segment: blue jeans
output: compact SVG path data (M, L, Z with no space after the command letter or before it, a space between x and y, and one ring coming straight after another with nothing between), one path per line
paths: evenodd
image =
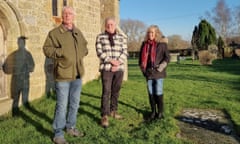
M147 84L148 92L150 95L156 95L158 96L163 94L163 80L165 80L161 78L159 79L153 79L147 80Z
M57 100L55 110L55 114L53 124L53 126L55 137L62 137L64 136L63 129L66 128L74 128L76 124L77 115L80 102L80 96L82 85L82 81L81 79L77 79L69 82L56 82L55 87L56 85L56 92Z

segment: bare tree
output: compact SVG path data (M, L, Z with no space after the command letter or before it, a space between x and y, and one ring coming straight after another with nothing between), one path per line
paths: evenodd
M209 22L213 22L213 26L216 30L218 34L219 35L225 39L230 33L231 31L232 17L231 13L231 9L226 5L225 0L219 0L217 3L215 8L213 8L212 12L206 12L208 18L209 17Z
M131 52L138 51L139 51L140 47L145 35L146 28L147 28L146 24L138 20L126 19L122 19L120 22L120 26L123 31L128 37L128 51L133 51Z
M235 28L234 26L234 33L233 33L236 37L238 35L239 37L240 33L240 6L238 6L234 9L233 14L234 12L234 19L235 19L234 24Z
M190 44L190 42L183 40L181 36L179 35L170 35L172 36L168 36L168 48L171 50L175 50L186 49L190 47L191 47Z

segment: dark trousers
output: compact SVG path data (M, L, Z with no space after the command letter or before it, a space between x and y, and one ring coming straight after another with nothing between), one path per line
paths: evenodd
M101 107L101 116L108 115L110 114L110 111L117 111L118 107L118 99L121 86L123 78L123 71L112 72L108 71L102 71L101 74L102 86L102 90Z

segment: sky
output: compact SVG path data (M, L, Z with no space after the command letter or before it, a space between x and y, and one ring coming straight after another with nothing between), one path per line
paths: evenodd
M194 27L198 25L201 17L205 17L207 11L210 12L216 7L218 0L120 0L120 19L129 19L142 21L144 23L148 26L152 24L158 25L160 29L165 36L179 35L185 40L191 40L191 38ZM240 0L225 0L226 5L230 8L235 8L240 5Z

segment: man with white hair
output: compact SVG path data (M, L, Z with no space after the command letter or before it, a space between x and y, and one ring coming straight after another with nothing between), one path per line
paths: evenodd
M54 72L56 95L57 100L56 105L54 119L53 123L54 135L53 141L57 144L66 144L67 142L64 137L63 129L66 129L67 134L74 136L80 137L84 135L76 129L76 123L78 110L80 102L80 96L82 85L82 78L84 74L83 59L88 53L87 46L87 42L84 37L80 30L73 24L75 13L72 7L67 6L63 8L62 15L62 24L56 28L50 31L48 35L44 44L43 49L45 56L53 59L54 63Z
M101 125L105 128L109 126L108 117L109 116L110 116L116 119L120 119L123 117L117 113L118 107L118 100L124 73L125 65L126 60L128 55L127 48L127 38L116 30L116 22L114 18L110 17L105 19L105 31L97 36L96 41L96 49L97 55L100 61L100 65L99 70L101 74L102 86L101 109Z

